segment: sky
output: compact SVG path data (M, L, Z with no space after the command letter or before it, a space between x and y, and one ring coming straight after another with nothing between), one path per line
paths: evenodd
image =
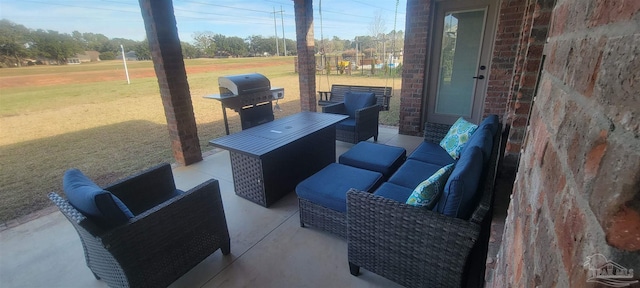
M73 31L99 33L111 38L122 38L140 41L145 38L145 30L138 2L134 0L0 0L0 17L32 29L52 30L69 34ZM180 41L192 42L194 33L207 32L245 38L252 35L260 35L266 37L277 36L282 39L283 31L287 39L295 40L295 20L293 0L173 0ZM399 0L397 18L396 22L396 1L390 0L313 0L315 39L336 37L352 41L356 36L371 35L371 27L378 14L382 20L387 33L394 29L394 20L396 29L405 31L406 0Z

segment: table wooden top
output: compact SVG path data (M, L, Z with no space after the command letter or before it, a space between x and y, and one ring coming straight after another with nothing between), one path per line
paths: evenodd
M335 124L349 117L348 116L335 114L310 112L305 111L269 122L229 135L209 141L210 145L231 151L255 156L259 157L265 154L295 141L322 129Z

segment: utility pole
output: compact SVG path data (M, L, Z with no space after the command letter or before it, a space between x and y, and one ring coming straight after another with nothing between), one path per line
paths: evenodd
M282 32L283 38L283 44L284 56L287 56L286 43L286 41L284 29L283 10L281 5L281 10L279 11L281 15Z
M358 38L356 35L355 39L356 45L356 53L355 57L356 67L360 67L359 58L359 45Z
M123 45L121 43L120 48L121 46L121 52L122 54L124 67L126 75L127 80L127 84L130 84L130 80L127 66L126 61L126 57Z
M276 56L279 56L279 40L277 34L276 14L275 7L273 7L274 23L275 38L276 46Z

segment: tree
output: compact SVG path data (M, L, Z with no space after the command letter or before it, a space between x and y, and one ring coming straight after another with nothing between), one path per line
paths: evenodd
M220 34L213 35L213 37L217 47L217 51L216 55L222 55L237 56L235 57L242 56L246 56L248 53L248 46L242 38L238 37L228 37L224 35Z
M20 67L22 64L22 59L29 56L29 50L27 49L28 43L28 36L30 32L29 29L24 26L16 24L4 19L0 21L0 62L4 63L9 66L16 66Z
M108 52L101 52L99 57L101 61L102 60L114 60L116 58L116 54L115 53L111 51L106 51Z
M138 60L151 60L151 54L148 42L148 39L144 38L146 39L142 41L137 43L132 47L127 47L132 49L136 54L136 56Z
M202 57L202 54L199 49L198 49L193 45L189 43L185 42L181 42L183 57L189 59L193 59Z
M373 19L369 26L369 31L373 37L377 38L381 36L381 34L387 33L386 32L386 22L382 16L382 15L381 11L377 11Z
M217 48L216 45L213 32L205 31L207 32L197 32L192 35L194 39L195 43L195 47L201 51L204 55L203 56L207 57L211 57L215 56Z
M61 34L56 31L50 30L47 31L39 29L31 33L31 36L33 44L31 47L36 51L37 55L47 58L55 60L58 65L65 64L67 59L83 51L82 50L81 46L75 41L71 35L67 34Z
M113 47L109 44L110 40L109 38L102 34L86 33L82 33L82 38L85 45L84 49L89 50L101 52L106 52L108 51L115 52Z

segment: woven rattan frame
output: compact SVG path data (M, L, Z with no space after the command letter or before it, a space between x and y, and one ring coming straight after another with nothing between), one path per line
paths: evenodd
M501 145L501 132L495 136L491 159L483 174L484 182L477 188L482 190L482 198L469 221L443 215L439 213L401 203L362 191L350 190L347 194L347 207L348 257L351 273L357 276L361 267L405 286L410 287L459 287L466 284L470 273L470 259L485 256L490 224L492 201L498 158ZM440 140L446 133L441 125L427 125L427 129L434 126L437 131L427 131L424 135L439 135ZM473 272L484 273L484 267L480 268Z
M262 162L259 158L252 157L239 153L231 152L230 155L232 171L234 178L234 185L236 194L242 197L265 207L267 203L267 198L265 192Z
M379 131L379 115L380 105L375 105L356 110L355 117L355 130L342 129L339 125L336 128L336 140L352 143L356 143L367 140L372 137L377 142ZM322 107L324 113L342 114L346 116L346 113L343 102Z
M230 254L230 241L223 207L217 180L211 179L136 216L123 225L110 229L104 229L95 225L93 221L87 218L56 193L49 193L49 197L71 223L78 233L84 250L87 265L97 279L101 279L112 287L166 287L184 274L218 249L225 255ZM141 173L146 175L153 174L160 166Z
M301 227L310 226L339 236L343 238L347 238L346 219L346 214L341 212L336 211L314 203L305 199L299 198L299 205L300 223Z

